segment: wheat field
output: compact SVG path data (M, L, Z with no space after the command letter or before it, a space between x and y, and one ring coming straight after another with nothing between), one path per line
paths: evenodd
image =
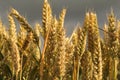
M58 19L54 16L53 15L51 7L48 1L44 0L42 14L42 25L39 23L37 23L33 26L30 25L26 18L23 17L18 11L13 8L12 7L8 15L9 26L7 28L3 23L1 19L0 22L0 80L120 80L120 21L116 19L116 18L112 9L110 14L108 14L107 19L107 24L104 24L104 25L103 29L99 27L97 20L97 14L93 11L89 11L85 13L85 17L82 26L78 25L76 27L73 32L71 36L69 37L66 36L66 31L64 27L64 21L67 9L62 9L61 11ZM15 22L16 19L19 24L19 29L17 32L16 20ZM101 30L103 34L101 38L100 31ZM41 40L42 38L43 40L42 42ZM43 46L41 43L43 42Z

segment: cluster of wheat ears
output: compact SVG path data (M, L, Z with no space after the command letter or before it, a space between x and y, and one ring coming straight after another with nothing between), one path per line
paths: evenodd
M52 11L50 5L47 0L44 0L42 18L42 26L38 23L36 23L34 27L31 27L31 26L24 17L19 14L16 10L12 8L9 14L8 13L9 27L7 31L6 28L4 24L3 25L1 20L0 23L0 80L120 80L120 26L120 21L116 20L116 19L112 11L111 12L108 16L108 24L105 24L104 28L100 29L98 26L96 13L90 11L86 13L83 25L83 27L77 26L70 37L66 37L64 25L64 20L66 12L66 9L63 9L60 14L58 19L56 19L56 17L52 15ZM19 31L16 31L15 18L18 22L20 27ZM103 37L100 37L100 35L99 30L103 30ZM42 38L44 43L43 45L40 44ZM43 48L41 48L42 45Z

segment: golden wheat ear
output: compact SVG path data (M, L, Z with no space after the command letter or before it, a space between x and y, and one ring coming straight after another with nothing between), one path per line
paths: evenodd
M95 13L89 12L89 19L88 23L89 21L88 28L88 49L92 54L93 68L93 75L92 79L101 80L102 80L102 57L101 50L100 39L98 27L97 21L97 17Z
M112 10L111 12L108 16L108 36L109 44L108 42L109 52L110 50L109 55L110 53L109 60L109 79L112 80L117 80L117 73L118 73L117 69L118 61L118 56L117 58L118 54L118 47L119 43L118 34L116 27L116 19Z
M17 35L15 22L12 16L8 15L9 22L10 24L9 33L9 37L10 37L12 41L16 43L17 41Z
M66 9L62 9L61 14L60 12L58 24L59 26L57 27L64 27L64 21L66 13Z
M44 0L43 8L42 15L42 27L44 32L44 36L42 37L46 38L45 37L47 33L47 32L51 26L52 14L51 6L50 5L47 0Z
M31 26L24 17L20 15L18 11L13 8L11 8L10 16L12 16L16 18L19 22L27 31L28 32L32 32L32 30Z
M56 27L56 35L57 45L56 52L57 50L56 57L56 65L59 65L57 66L56 67L55 73L56 72L57 72L55 75L56 78L59 79L63 79L65 75L65 71L66 73L65 69L66 65L65 67L65 53L66 55L65 49L66 51L65 42L66 37L65 33L64 24L63 26L66 11L63 9L61 12L60 16L59 17L58 23ZM57 69L59 71L56 71Z
M25 28L28 33L32 33L33 35L33 36L34 40L33 38L34 43L38 45L39 39L37 36L37 35L34 31L31 26L24 17L20 15L18 11L12 8L11 11L10 15L16 18L19 22L21 26Z

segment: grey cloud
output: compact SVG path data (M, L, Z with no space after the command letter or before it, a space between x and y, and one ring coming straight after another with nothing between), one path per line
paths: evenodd
M98 19L100 26L104 26L103 25L106 19L106 15L109 11L110 13L110 9L113 8L115 13L119 19L120 17L119 18L120 9L119 11L120 5L119 6L120 0L48 0L50 3L53 10L53 14L57 16L57 18L62 8L67 8L67 12L65 20L65 26L68 26L65 28L69 28L67 32L69 33L72 32L73 29L76 23L77 24L79 21L82 26L82 24L85 16L85 12L86 13L88 9L94 9L94 10L97 14L98 15ZM0 15L2 19L5 23L7 22L7 18L6 16L9 11L9 8L12 7L18 10L21 14L27 18L29 22L33 24L33 23L37 21L40 22L41 20L42 12L43 0L0 0Z

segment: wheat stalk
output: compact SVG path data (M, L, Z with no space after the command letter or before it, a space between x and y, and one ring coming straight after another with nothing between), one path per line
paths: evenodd
M47 32L47 33L44 43L44 47L42 53L42 55L40 61L40 80L43 80L43 77L44 73L43 75L44 70L45 58L44 59L45 55L46 48L47 46L48 38L50 30Z

